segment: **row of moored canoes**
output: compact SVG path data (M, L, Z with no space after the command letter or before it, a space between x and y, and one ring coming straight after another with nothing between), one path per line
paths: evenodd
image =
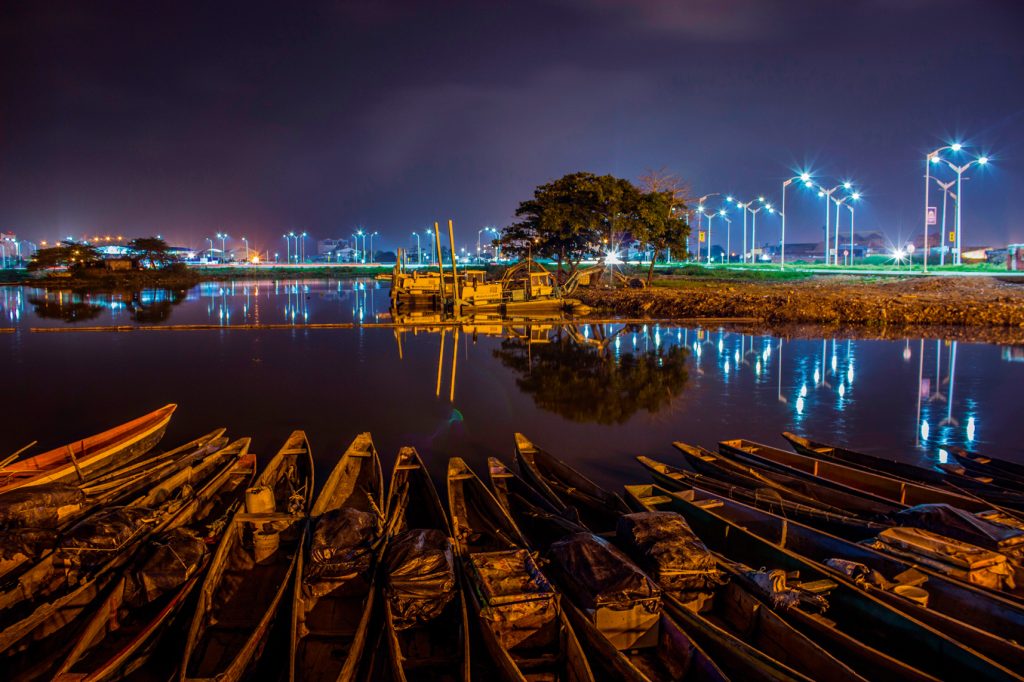
M742 440L722 441L717 453L676 442L687 468L639 456L656 483L626 486L624 496L605 489L517 433L512 466L491 457L486 483L458 456L448 460L446 506L415 448L400 449L387 485L370 433L359 434L343 454L314 498L313 456L304 432L294 432L258 476L247 438L229 441L220 429L170 451L152 454L174 409L173 405L89 439L0 469L0 664L8 679L117 680L149 669L184 680L233 680L270 673L261 659L276 619L282 632L290 615L287 675L298 680L416 679L601 680L856 680L1019 679L1024 660L1024 527L1018 515L1024 467L958 451L959 468L923 469L787 435L796 453Z

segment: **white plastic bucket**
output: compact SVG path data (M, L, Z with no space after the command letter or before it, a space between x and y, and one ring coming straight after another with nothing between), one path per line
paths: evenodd
M245 500L246 511L251 514L268 513L273 513L275 510L275 502L273 490L265 486L247 488Z
M278 550L280 542L280 534L272 530L269 531L261 530L254 533L254 557L257 563L263 563L271 560Z

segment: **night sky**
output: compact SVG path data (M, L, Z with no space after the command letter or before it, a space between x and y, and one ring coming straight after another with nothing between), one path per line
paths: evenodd
M994 161L964 184L964 245L1024 242L1024 5L1017 0L675 0L561 0L286 3L230 2L4 2L0 8L0 228L37 241L69 234L154 234L194 247L220 229L257 247L283 250L281 231L306 230L316 237L347 236L357 224L383 233L383 247L407 246L410 231L453 217L460 246L474 244L480 226L507 224L536 185L578 169L635 179L647 169L663 167L689 180L696 195L717 192L778 200L782 179L807 166L825 182L852 178L866 197L857 214L858 231L879 228L895 241L921 229L924 154L957 137ZM821 199L792 191L787 198L789 241L817 239L824 216ZM778 219L761 215L758 234L777 240Z

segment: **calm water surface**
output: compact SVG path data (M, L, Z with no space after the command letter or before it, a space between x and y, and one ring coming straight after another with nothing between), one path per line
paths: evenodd
M944 459L944 445L959 444L1023 462L1021 390L1024 385L1024 349L933 340L871 341L838 338L790 339L712 329L611 325L520 325L501 334L501 326L402 332L387 328L38 333L33 328L73 329L100 325L283 324L387 321L387 286L373 281L284 281L234 284L206 283L185 292L150 291L86 296L27 288L0 288L0 326L14 331L0 334L0 363L6 396L0 415L0 454L12 452L35 438L41 447L61 445L174 401L179 407L164 444L175 444L222 425L234 436L252 435L256 453L270 456L293 428L308 431L322 479L356 432L371 431L388 467L400 445L415 445L440 479L448 456L459 455L480 468L488 455L511 458L513 433L518 430L603 483L615 485L647 479L632 457L641 453L679 463L670 442L677 439L712 447L720 439L743 437L782 446L781 431L789 430L920 463Z

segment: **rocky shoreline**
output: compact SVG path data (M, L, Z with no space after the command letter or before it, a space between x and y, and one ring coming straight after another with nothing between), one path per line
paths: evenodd
M755 318L769 325L812 325L861 326L877 329L890 327L933 326L949 328L980 327L998 328L1024 337L1024 284L987 277L955 278L941 277L866 280L852 277L816 277L801 281L761 282L690 280L680 278L664 278L648 289L580 289L573 296L596 310L624 316L662 318Z

